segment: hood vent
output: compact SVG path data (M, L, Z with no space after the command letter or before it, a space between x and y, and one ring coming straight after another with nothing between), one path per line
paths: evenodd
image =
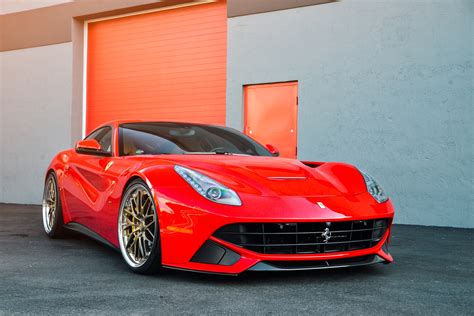
M301 161L300 162L307 166L311 168L317 168L323 164L324 163L317 162Z
M268 177L268 179L273 180L305 180L308 178L304 176L270 176L272 177Z

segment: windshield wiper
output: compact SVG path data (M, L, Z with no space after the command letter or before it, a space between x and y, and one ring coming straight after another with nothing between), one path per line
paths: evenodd
M214 153L217 155L234 155L236 154L231 152L225 151L215 151Z
M188 155L204 155L217 154L214 152L192 152L186 151L181 154Z

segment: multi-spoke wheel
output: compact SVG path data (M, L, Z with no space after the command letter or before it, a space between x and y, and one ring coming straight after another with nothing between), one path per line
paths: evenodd
M129 186L123 196L118 219L118 234L121 253L129 267L135 272L140 273L151 273L155 272L161 268L161 256L158 219L155 205L152 194L145 183L140 180L135 180Z
M42 206L42 213L44 230L49 237L55 238L62 237L64 234L62 214L62 207L56 179L55 175L52 171L46 179L43 197Z

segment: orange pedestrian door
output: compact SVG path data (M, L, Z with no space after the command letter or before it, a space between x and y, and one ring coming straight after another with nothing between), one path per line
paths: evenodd
M281 157L292 158L296 158L297 154L297 118L298 96L298 82L279 83L250 85L244 87L244 107L245 117L244 130L247 135L264 145L270 144L276 147L279 151Z

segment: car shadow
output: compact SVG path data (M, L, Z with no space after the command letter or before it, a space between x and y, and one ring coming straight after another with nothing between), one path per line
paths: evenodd
M233 284L237 285L242 284L246 285L267 283L271 284L284 283L306 282L314 280L319 282L326 281L334 282L375 277L386 274L382 266L373 265L371 266L350 267L344 268L297 271L254 272L248 271L236 276L230 275L223 275L202 273L190 271L183 271L168 269L164 270L163 273L153 276L158 278L172 280L175 282L186 282L216 285L223 284Z
M148 276L147 277L153 280L167 281L181 283L194 283L214 285L226 284L227 285L247 285L267 283L273 284L277 283L319 281L317 282L328 281L332 282L371 278L381 276L386 276L387 269L385 265L381 264L374 264L376 265L341 268L299 271L284 271L262 272L248 271L238 275L225 275L182 270L178 270L166 268L157 274ZM131 276L135 275L124 263L119 251L106 246L86 236L72 232L68 238L68 242L72 243L74 247L86 248L102 259L109 261L111 271L117 268L117 273L125 273Z

